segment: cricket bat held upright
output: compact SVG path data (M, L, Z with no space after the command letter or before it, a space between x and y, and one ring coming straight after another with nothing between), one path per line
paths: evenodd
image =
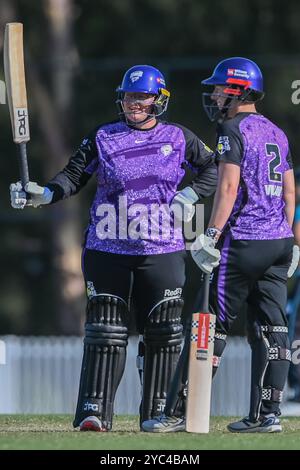
M209 306L208 302L209 292L209 274L205 274L200 308L198 313L193 313L191 332L189 360L186 424L186 431L197 433L209 433L210 412L213 356L215 324L216 320L215 315L209 313Z
M23 41L23 27L22 23L6 23L4 42L4 66L7 97L12 127L13 137L14 142L19 145L19 161L21 181L24 189L25 184L29 182L28 168L26 148L26 144L30 139L27 99L24 64Z

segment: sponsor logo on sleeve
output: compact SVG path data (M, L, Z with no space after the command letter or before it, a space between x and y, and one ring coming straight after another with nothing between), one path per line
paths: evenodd
M226 151L230 151L231 149L229 141L229 137L227 136L220 136L218 141L217 148L217 152L221 155L225 153Z

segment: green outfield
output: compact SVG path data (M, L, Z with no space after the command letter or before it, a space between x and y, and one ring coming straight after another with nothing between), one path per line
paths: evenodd
M226 429L226 425L231 419L223 417L212 418L210 435L203 435L189 434L184 432L168 434L152 434L139 432L138 421L137 417L120 416L115 418L114 431L109 433L81 433L73 430L71 423L71 416L61 415L42 416L16 415L0 415L0 450L21 449L82 449L105 450L191 450L214 449L243 449L247 450L254 449L300 449L300 418L282 418L284 432L277 434L245 435L231 434Z

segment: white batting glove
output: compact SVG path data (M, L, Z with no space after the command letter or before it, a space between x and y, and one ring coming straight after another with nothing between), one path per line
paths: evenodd
M176 218L184 222L189 222L192 220L195 210L194 204L198 201L199 198L195 191L190 187L187 187L182 190L176 193L176 194L171 202L170 210L173 211Z
M293 255L291 264L288 271L287 276L288 278L292 277L297 268L298 268L300 255L300 250L298 245L294 245L293 248Z
M27 183L24 190L20 181L10 185L10 190L11 204L13 208L18 209L24 209L25 206L31 206L36 208L42 205L48 204L52 201L53 193L47 187L43 187L34 182ZM29 200L27 198L29 194Z
M215 248L216 241L212 238L204 234L199 235L191 246L191 254L193 259L198 266L204 273L209 274L213 271L213 269L219 265L221 257L220 251Z
M18 183L12 183L10 186L10 192L11 204L13 208L18 209L23 209L25 206L27 201L26 197L26 193L23 191L21 182L16 182Z

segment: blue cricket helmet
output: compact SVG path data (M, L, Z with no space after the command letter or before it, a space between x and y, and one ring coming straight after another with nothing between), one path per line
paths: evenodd
M261 70L256 63L249 59L238 57L232 57L234 58L229 58L222 61L216 66L211 77L202 81L202 85L228 85L235 84L258 92L263 93L263 78Z
M165 89L166 83L164 77L160 71L153 66L145 65L137 65L130 68L124 75L121 85L117 88L117 92L137 92L153 94L159 95L161 88Z
M122 117L126 119L126 113L125 113L122 105L122 101L126 92L137 93L144 93L153 95L157 95L153 105L153 113L149 115L149 119L154 116L157 117L164 113L167 109L170 93L166 88L166 83L163 74L155 67L147 65L136 65L127 70L123 77L121 85L117 87L118 98L116 102L118 107L119 113Z
M217 108L216 102L209 104L207 98L211 99L212 93L203 93L203 102L204 108L211 120L215 120L219 116L225 117L228 110L235 100L255 102L263 98L264 94L263 85L263 78L261 70L256 63L249 59L241 57L233 57L224 60L217 64L211 76L201 82L203 85L214 86L220 85L227 87L222 91L227 97L226 103L222 110Z

